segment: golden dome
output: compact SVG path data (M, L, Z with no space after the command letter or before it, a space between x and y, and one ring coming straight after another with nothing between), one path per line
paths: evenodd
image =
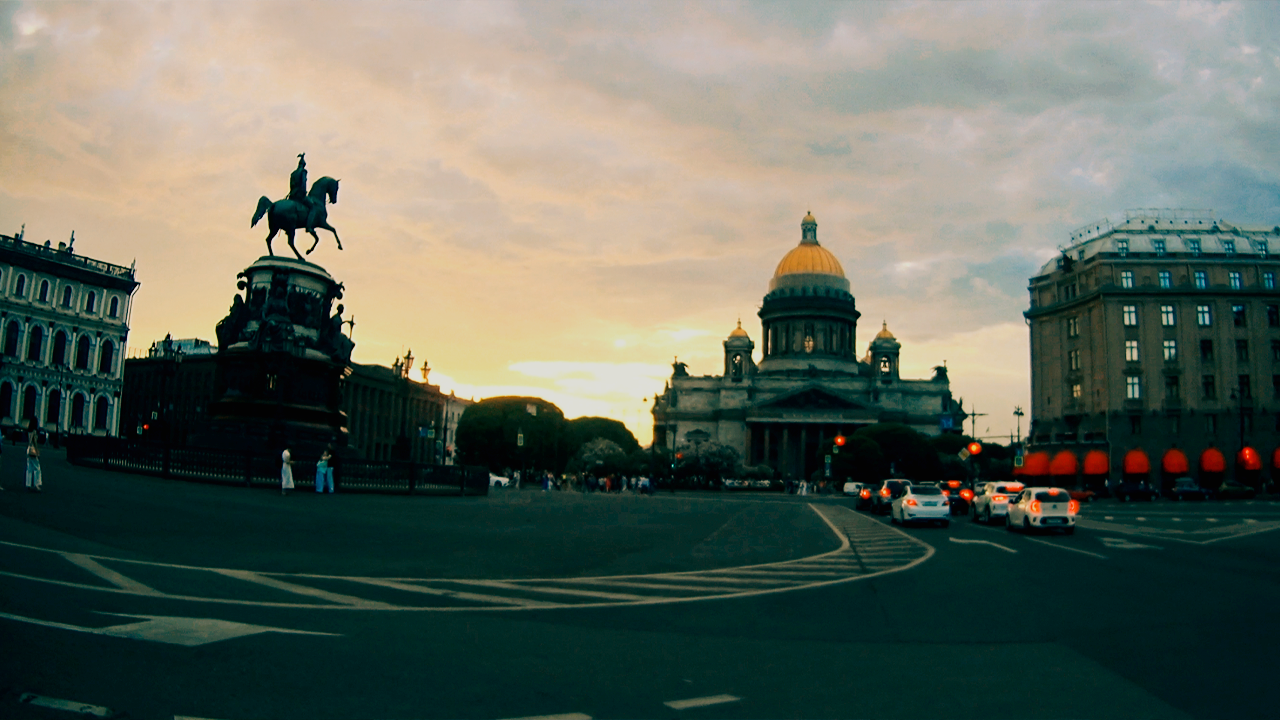
M742 337L744 338L748 337L748 333L742 328L740 319L738 321L737 327L729 334L730 338Z
M895 336L887 329L887 322L882 321L882 329L875 337L875 339L883 339L896 340Z
M792 274L824 274L845 277L842 266L833 254L813 241L804 242L786 254L777 266L774 278Z

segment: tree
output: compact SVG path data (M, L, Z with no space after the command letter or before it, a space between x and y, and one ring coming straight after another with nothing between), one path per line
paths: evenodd
M856 482L877 483L888 476L890 467L882 449L876 441L856 434L846 439L845 445L832 456L832 479L841 484L847 479Z
M491 471L500 472L508 468L514 469L529 468L561 472L567 459L565 448L566 422L560 409L551 402L532 397L500 397L486 399L468 407L458 422L456 441L460 463L487 466Z
M574 455L583 444L598 438L603 438L614 442L624 453L631 454L640 449L640 445L629 429L621 422L613 419L600 417L582 417L567 421L566 448L570 456Z
M892 471L898 476L920 481L935 481L941 478L942 467L935 449L924 435L901 423L879 423L859 429L852 437L871 440L878 444L886 461L891 465Z
M725 477L732 475L738 464L739 455L735 449L714 441L708 441L695 444L683 444L677 448L676 475L685 478L700 477L713 484L717 483Z
M602 438L596 438L581 445L577 451L569 461L566 470L573 473L583 472L598 476L623 472L627 472L630 459L618 444L610 440Z

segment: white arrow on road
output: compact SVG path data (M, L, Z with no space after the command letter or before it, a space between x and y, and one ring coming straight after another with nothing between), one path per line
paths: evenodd
M139 622L106 627L86 627L31 618L0 612L0 617L42 626L115 637L173 644L185 646L197 646L234 638L268 632L325 636L335 636L335 634L254 625L216 619L139 615L120 615L120 617L145 618Z
M995 547L1010 553L1017 553L1017 550L1009 548L991 541L971 539L960 539L952 537L948 538L952 542L964 544L983 544Z
M1108 537L1101 537L1100 539L1108 548L1123 549L1164 549L1162 547L1137 543L1118 538Z

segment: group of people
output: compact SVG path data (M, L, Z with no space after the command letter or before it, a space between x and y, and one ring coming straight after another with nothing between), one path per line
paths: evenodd
M334 473L335 457L333 444L329 444L322 453L316 464L315 481L316 493L334 493ZM292 468L293 462L290 450L286 447L282 453L281 482L281 494L286 495L288 490L295 489Z
M634 476L608 475L598 478L593 475L587 475L583 483L583 492L637 492L641 494L652 494L652 487L650 479L644 476Z

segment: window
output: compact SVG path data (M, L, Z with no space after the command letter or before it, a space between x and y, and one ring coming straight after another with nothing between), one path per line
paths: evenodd
M38 300L43 303L48 302L50 285L47 280L42 280L40 286Z
M98 373L109 375L112 371L114 362L114 344L109 340L104 340L101 344Z
M1280 306L1276 305L1267 305L1266 310L1268 326L1271 327L1280 327Z
M112 297L109 306L109 317L114 318L118 317L119 311L119 297Z
M42 355L44 334L43 327L36 325L31 328L28 337L28 345L27 360L36 362L40 361Z
M1246 313L1244 305L1233 305L1232 308L1234 327L1246 327Z
M1159 288L1172 288L1172 279L1170 271L1159 271L1158 276Z
M1229 283L1230 289L1237 290L1242 289L1242 277L1240 272L1234 271L1229 272Z
M1280 399L1280 375L1273 375L1273 398Z
M1252 399L1251 386L1251 379L1249 375L1238 375L1238 389L1240 398L1245 400Z
M89 366L90 342L88 336L82 335L77 342L75 362L75 368L79 370L87 370Z
M1161 239L1154 239L1153 244L1154 250L1157 255L1162 255L1166 254L1166 244L1165 240Z
M1069 368L1070 371L1080 371L1080 350L1072 350L1068 352Z
M1124 340L1125 356L1126 362L1138 362L1139 358L1138 341L1134 340Z
M1176 340L1163 340L1163 357L1166 362L1172 362L1177 360L1177 353Z
M1205 416L1206 422L1206 432L1211 435L1216 434L1217 432L1217 415L1210 414Z
M55 424L59 423L61 412L61 400L62 394L60 390L56 389L50 391L47 402L45 423L50 424Z
M84 419L86 403L86 396L79 392L75 392L73 396L71 406L71 415L68 419L68 424L74 428L83 428L85 424Z
M25 297L26 289L26 276L20 274L17 279L15 289L15 295L18 297Z
M1267 239L1262 239L1253 241L1255 251L1265 259L1269 253L1269 245Z
M1134 279L1133 272L1128 270L1120 272L1121 288L1130 289L1134 287Z
M1126 326L1136 327L1138 323L1136 306L1131 305L1123 306L1123 325Z
M96 311L96 293L91 291L88 294L86 298L85 308L85 312L91 314Z
M1190 250L1193 255L1200 255L1202 251L1201 242L1199 239L1191 239L1187 241Z
M1280 340L1272 340L1271 345L1272 357L1273 361L1280 361Z
M1067 331L1068 337L1077 337L1079 334L1079 317L1072 317L1067 319Z
M94 417L94 430L108 430L109 406L107 397L99 397L96 403Z
M1200 353L1202 361L1210 362L1213 361L1214 357L1213 341L1208 339L1202 339L1200 342Z
M1211 375L1204 375L1202 378L1202 384L1204 399L1208 400L1212 400L1216 399L1216 385L1215 376Z
M1165 377L1165 393L1166 399L1172 400L1176 400L1180 398L1180 377L1175 375Z
M58 331L55 335L53 345L53 351L49 362L51 366L60 367L65 367L67 364L67 337L66 333L62 331Z
M8 323L5 330L3 350L3 355L9 357L17 358L20 351L19 346L19 341L20 327L17 321L13 320Z
M1126 376L1126 395L1127 399L1140 399L1141 395L1141 391L1140 378L1137 376Z
M72 307L73 297L73 292L70 286L64 288L62 300L62 305L64 308L68 308Z
M1176 324L1175 308L1171 305L1161 305L1161 322L1162 326L1170 327Z
M1234 240L1223 239L1222 241L1223 249L1226 254L1235 254L1236 250Z
M1197 324L1202 327L1208 327L1212 325L1212 318L1211 307L1208 305L1197 305Z
M1142 435L1142 429L1141 416L1134 415L1129 417L1131 425L1131 434L1136 435Z
M1071 385L1071 397L1076 400L1080 399L1081 395L1081 386L1078 382Z
M1126 256L1129 251L1129 243L1128 239L1116 239L1116 250L1119 255Z
M1263 284L1265 289L1276 289L1275 276L1275 272L1263 272Z
M1070 300L1077 297L1077 286L1074 282L1063 286L1062 288L1063 300Z
M1207 288L1207 272L1198 270L1194 272L1194 284L1197 289L1203 289Z
M1248 362L1249 357L1248 354L1248 340L1244 339L1238 339L1235 341L1236 349L1236 353L1237 361L1242 362Z

